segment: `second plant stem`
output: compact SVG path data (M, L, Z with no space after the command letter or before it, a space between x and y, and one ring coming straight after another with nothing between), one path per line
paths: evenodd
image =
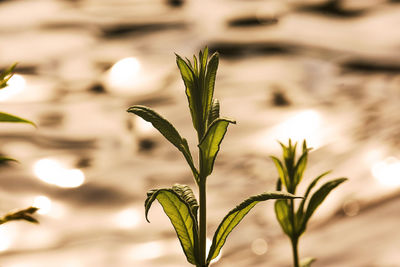
M291 225L292 224L293 235L290 237L292 246L293 255L293 259L294 267L299 267L300 265L299 266L298 247L298 237L296 233L295 217L294 206L294 202L292 198L290 201Z

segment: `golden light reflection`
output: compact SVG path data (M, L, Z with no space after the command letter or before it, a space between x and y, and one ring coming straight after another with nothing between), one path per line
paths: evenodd
M207 237L206 244L206 255L210 254L209 253L210 248L212 244L212 240L208 238ZM222 255L223 251L221 248L219 255L216 258L211 261L211 263L214 263L219 261Z
M150 242L142 244L133 246L126 251L128 257L133 260L137 261L148 260L160 257L164 254L164 250L162 244L159 242Z
M0 90L0 101L6 101L13 98L14 97L21 93L26 87L26 82L25 78L21 75L17 74L14 74L10 79L7 84L8 84L8 86Z
M41 180L49 184L50 184L65 188L73 188L81 186L84 183L85 179L84 173L78 169L69 169L62 165L59 161L51 159L41 159L34 164L34 172L37 177Z
M12 245L16 235L16 226L11 224L5 224L0 226L0 252L8 250Z
M373 176L377 179L379 183L385 186L391 187L395 187L400 186L400 160L395 157L389 157L384 160L378 162L373 165L371 169Z
M265 254L268 250L268 244L266 240L261 238L257 238L259 239L256 239L252 242L251 247L252 252L257 255L261 255Z
M130 229L135 227L139 224L141 216L142 216L137 209L133 208L128 208L120 211L115 215L114 220L115 224L120 228L126 229Z
M135 118L134 124L136 130L139 135L148 135L156 132L155 129L150 122L148 122L137 116L133 117Z
M320 147L322 144L323 137L321 134L321 129L322 119L320 113L314 110L305 110L284 121L276 127L273 131L276 139L285 142L291 137L292 141L301 143L306 138L308 145L314 148Z
M134 87L138 84L138 80L140 80L139 74L141 69L141 65L138 59L133 57L129 57L122 59L115 63L109 71L108 73L107 80L108 85L114 90L124 93L125 92L129 92Z
M43 214L41 215L48 214L52 209L52 202L48 197L44 196L36 196L33 203L33 207L35 207L39 209L37 212L39 214Z

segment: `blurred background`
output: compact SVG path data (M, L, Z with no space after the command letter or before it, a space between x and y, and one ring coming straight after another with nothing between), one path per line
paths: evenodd
M17 159L21 162L0 166L0 210L3 214L10 210L35 205L39 208L40 225L16 222L0 226L0 263L2 267L164 267L188 266L173 229L157 202L150 212L151 225L145 222L143 205L147 190L182 183L194 186L190 171L180 153L146 123L125 111L130 105L139 104L150 106L169 119L188 140L195 155L196 140L188 110L183 84L176 66L174 52L189 58L205 46L221 54L215 94L220 101L222 115L236 120L237 124L229 127L212 176L208 180L208 234L211 239L217 225L227 212L248 196L275 189L277 174L269 155L281 155L277 140L287 143L288 137L300 142L305 138L313 148L304 180L306 184L322 172L333 170L328 179L344 176L350 179L332 193L313 218L300 244L300 257L312 256L318 258L315 267L400 267L400 104L400 1L391 0L132 0L2 0L0 4L0 68L4 70L14 62L20 62L8 88L0 90L0 110L33 120L39 126L0 124L0 153ZM291 266L292 259L289 240L284 236L274 217L272 201L258 205L231 234L219 260L212 266Z

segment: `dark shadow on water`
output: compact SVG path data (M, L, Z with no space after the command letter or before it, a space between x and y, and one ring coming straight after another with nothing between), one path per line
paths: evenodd
M240 17L242 18L237 18L229 20L227 23L229 27L234 27L232 28L239 27L246 27L265 26L274 25L278 23L278 19L274 17L268 18L247 17L246 17Z
M353 71L372 73L386 73L399 74L400 72L400 64L384 63L380 63L368 61L358 60L351 60L353 61L348 61L341 64L344 69L344 70Z
M343 9L340 5L341 0L332 0L325 3L313 5L307 5L299 7L298 10L306 12L309 12L322 14L328 16L344 18L349 18L358 17L366 14L368 10L360 10L362 9L356 10L349 10Z
M187 26L183 23L145 23L143 24L121 24L113 26L109 26L102 29L102 33L103 37L108 38L117 38L123 36L130 35L136 35L155 32L159 31L163 31L173 29L183 29Z
M223 57L231 59L238 59L242 57L250 56L263 55L274 55L291 54L295 53L295 46L287 44L279 43L253 43L247 44L249 43L242 44L236 43L219 42L215 43L210 43L209 47L211 51L218 51Z

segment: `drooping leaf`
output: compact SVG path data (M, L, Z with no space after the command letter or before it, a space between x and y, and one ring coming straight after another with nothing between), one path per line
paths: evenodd
M283 230L288 236L292 236L293 232L292 225L290 221L290 212L289 205L286 200L277 200L275 203L275 212L277 219L281 226Z
M185 185L175 184L172 188L185 202L189 204L190 208L195 219L197 222L197 213L199 206L194 194L192 190L189 186Z
M7 214L0 219L0 224L3 224L11 221L20 220L24 220L33 223L38 223L37 219L31 216L39 209L35 207L30 207L25 209L14 212L11 212Z
M300 267L311 267L312 263L313 263L317 260L315 258L309 257L308 258L302 259L300 263Z
M207 71L205 77L204 91L202 92L203 114L203 118L208 118L210 110L211 110L213 99L216 76L219 62L219 58L218 53L214 53L211 57L208 64L207 69Z
M211 124L202 140L200 142L199 146L200 150L201 162L200 170L202 174L206 177L212 173L213 168L215 160L217 154L220 149L220 145L224 137L228 126L230 122L234 124L237 122L227 119L221 119L216 120Z
M149 122L169 141L180 151L181 151L189 165L194 175L197 180L198 173L194 165L192 157L186 139L182 138L178 132L171 123L164 118L153 110L147 107L143 106L137 106L139 105L130 107L127 111L128 112L135 114L139 116L143 119Z
M314 212L318 207L321 204L331 191L339 185L347 180L347 178L340 178L328 182L321 186L312 196L308 204L304 217L302 224L302 229L304 232L307 223L310 218Z
M13 65L6 70L0 74L0 89L1 89L7 86L7 83L13 75L12 71L13 72L17 64L18 63L14 63Z
M213 259L217 257L226 240L228 236L232 231L240 222L244 217L257 203L271 199L292 199L297 197L289 193L277 192L267 192L262 194L250 197L229 212L224 218L218 227L214 235L212 243L207 259L207 263L210 263Z
M181 188L177 190L168 188L162 189L152 190L148 192L146 201L145 202L145 217L148 222L148 211L156 198L163 208L164 211L169 218L175 230L188 262L194 265L198 264L197 246L198 248L198 233L196 220L192 212L193 208L191 202L186 202L179 192L180 191L185 191L185 189Z
M1 112L0 113L0 122L17 123L27 123L32 125L36 127L36 125L32 122L26 119L21 118L7 113Z

